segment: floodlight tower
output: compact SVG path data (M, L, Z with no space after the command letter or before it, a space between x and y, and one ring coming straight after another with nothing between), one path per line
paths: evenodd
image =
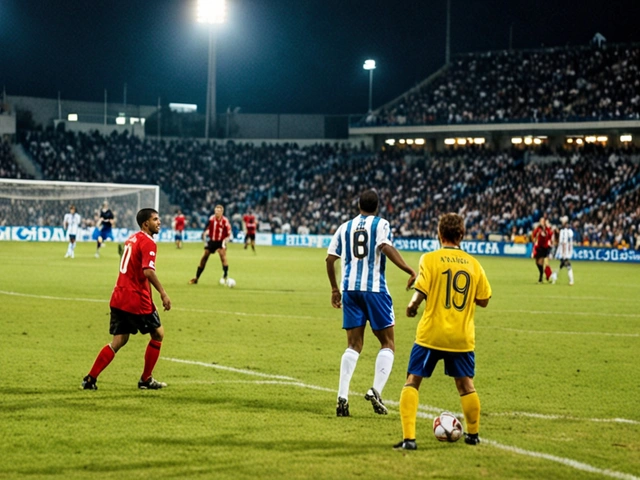
M373 71L376 67L376 63L375 60L369 59L363 63L363 69L368 70L369 72L369 98L368 113L372 113L372 95L373 75Z
M209 34L208 73L205 128L205 138L209 138L210 128L215 132L216 125L216 32L215 25L224 23L226 16L226 0L198 0L197 9L197 22L208 25Z

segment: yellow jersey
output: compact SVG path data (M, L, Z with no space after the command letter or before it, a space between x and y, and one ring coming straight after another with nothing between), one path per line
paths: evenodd
M416 343L422 346L439 350L458 352L474 351L475 345L475 327L474 323L475 301L489 299L493 294L484 270L475 258L458 248L444 247L436 251L425 254L420 258L419 274L414 288L427 296L425 308L417 328Z

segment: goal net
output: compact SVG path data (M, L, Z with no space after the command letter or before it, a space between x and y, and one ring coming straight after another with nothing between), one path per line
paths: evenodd
M0 179L0 226L61 226L64 215L69 212L70 205L75 205L77 211L81 216L85 227L92 226L97 219L103 202L107 201L116 218L116 227L138 230L135 216L141 208L159 208L159 187L154 185L140 185L26 180L12 179Z

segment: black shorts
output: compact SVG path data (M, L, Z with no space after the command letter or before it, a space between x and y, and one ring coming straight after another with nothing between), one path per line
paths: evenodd
M550 249L549 247L537 247L535 257L537 259L545 258L549 255Z
M249 234L248 232L245 237L245 241L250 240L255 241L255 233Z
M112 307L111 306L110 327L110 335L133 334L141 333L146 334L152 332L161 326L159 315L157 310L150 314L137 315Z
M210 253L214 253L219 249L223 248L223 242L221 241L214 241L210 240L205 247L205 249L209 250Z

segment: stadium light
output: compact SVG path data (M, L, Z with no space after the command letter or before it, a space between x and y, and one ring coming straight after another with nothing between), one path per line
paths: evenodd
M624 134L620 136L620 142L626 143L627 142L631 142L632 140L632 135L630 134Z
M447 145L454 145L456 142L457 141L453 138L447 138L444 140L444 144Z
M415 139L415 144L418 145L424 145L425 143L425 139L423 138L419 138Z
M197 9L197 22L208 25L209 32L208 76L205 127L205 138L209 139L210 123L215 133L216 119L216 42L214 25L225 23L226 17L226 0L198 0Z
M375 60L369 59L363 63L363 69L368 70L369 72L369 99L368 112L371 113L372 111L372 89L373 75L373 71L376 67L376 63Z

